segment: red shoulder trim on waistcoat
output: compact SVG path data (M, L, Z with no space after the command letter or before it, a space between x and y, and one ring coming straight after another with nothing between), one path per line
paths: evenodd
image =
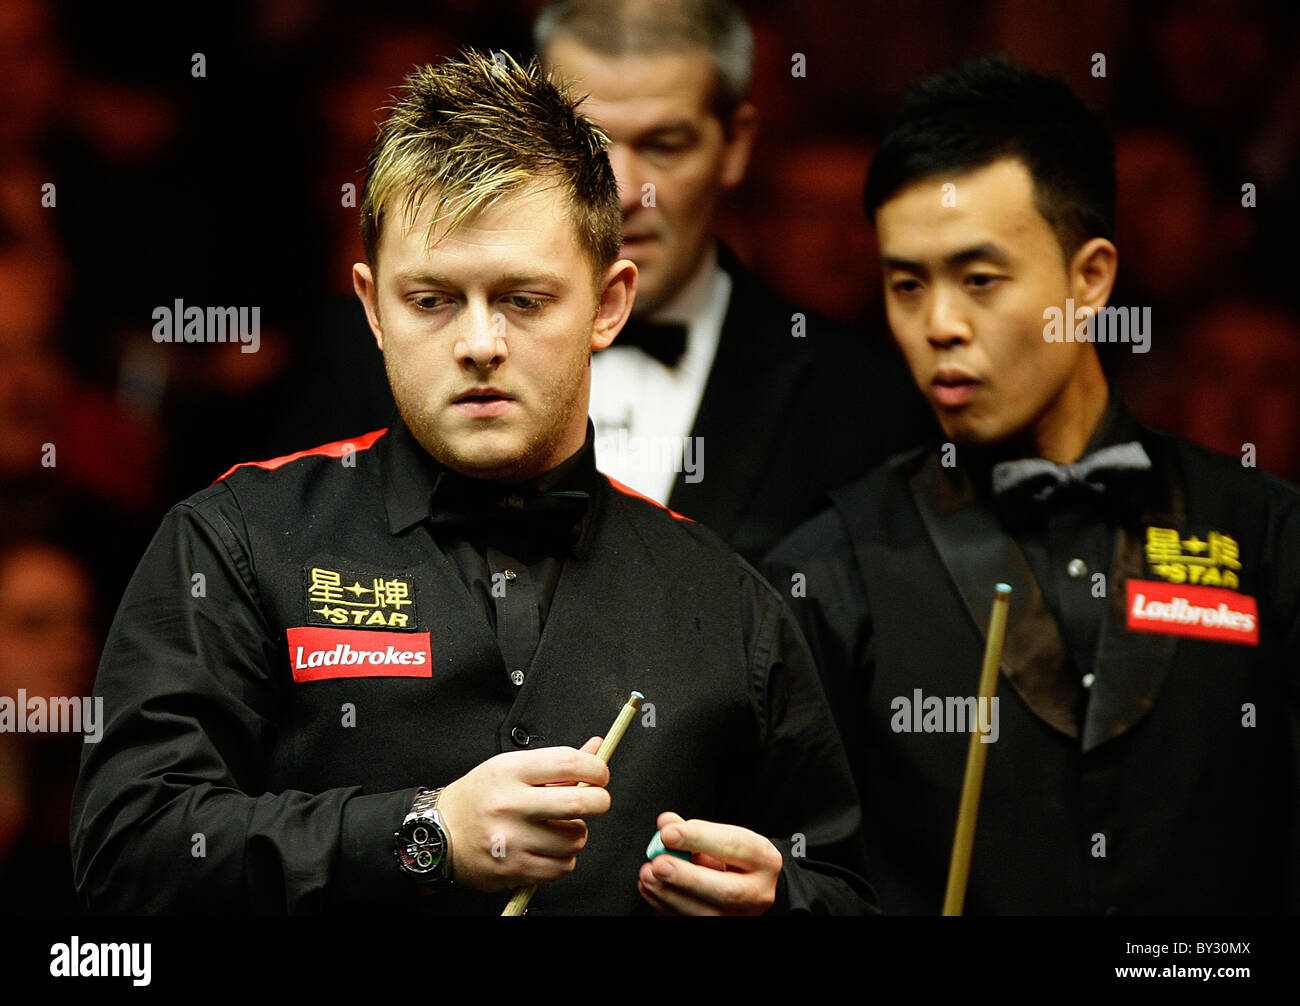
M693 522L692 519L672 510L655 500L608 476L605 476L613 488L629 496L643 500L667 512L676 519Z
M346 452L345 447L354 452L368 449L381 437L388 432L388 428L382 428L357 437L330 443L269 460L239 463L233 466L212 483L223 480L240 467L251 466L272 470L299 459L307 456L342 457Z

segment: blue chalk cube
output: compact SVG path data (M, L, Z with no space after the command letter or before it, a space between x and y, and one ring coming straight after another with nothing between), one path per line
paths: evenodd
M646 850L646 856L648 860L652 860L659 855L666 853L676 858L690 861L690 855L689 851L668 849L663 843L660 832L656 831Z

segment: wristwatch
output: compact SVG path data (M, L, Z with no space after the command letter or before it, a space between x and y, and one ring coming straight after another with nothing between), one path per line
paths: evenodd
M423 894L451 886L450 869L451 850L449 837L436 806L442 789L436 789L421 789L417 794L411 808L398 831L394 833L394 852L400 868L417 882Z

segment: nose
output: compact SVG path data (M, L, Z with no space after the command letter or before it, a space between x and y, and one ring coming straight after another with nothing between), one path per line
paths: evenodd
M610 162L619 188L620 204L625 217L640 205L642 197L642 186L645 180L639 156L625 143L611 143L609 150Z
M491 312L485 304L475 305L471 304L460 314L461 329L454 347L456 358L465 366L481 371L488 371L500 367L508 356L505 316L499 311Z
M932 288L927 309L927 319L926 338L935 348L946 348L962 342L968 342L972 336L969 324L958 304L956 295L939 286Z

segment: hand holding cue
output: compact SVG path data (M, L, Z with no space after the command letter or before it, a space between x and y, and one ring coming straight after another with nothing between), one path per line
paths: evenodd
M942 915L957 916L962 914L967 886L975 829L988 746L979 739L978 716L979 703L991 703L996 692L1003 647L1011 587L1001 582L996 587L984 652L976 710L976 720L971 730L966 767Z
M643 701L645 697L638 691L632 691L595 755L607 764ZM535 884L517 890L503 911L502 916L522 916L537 889ZM577 787L587 787L589 783L577 782Z

